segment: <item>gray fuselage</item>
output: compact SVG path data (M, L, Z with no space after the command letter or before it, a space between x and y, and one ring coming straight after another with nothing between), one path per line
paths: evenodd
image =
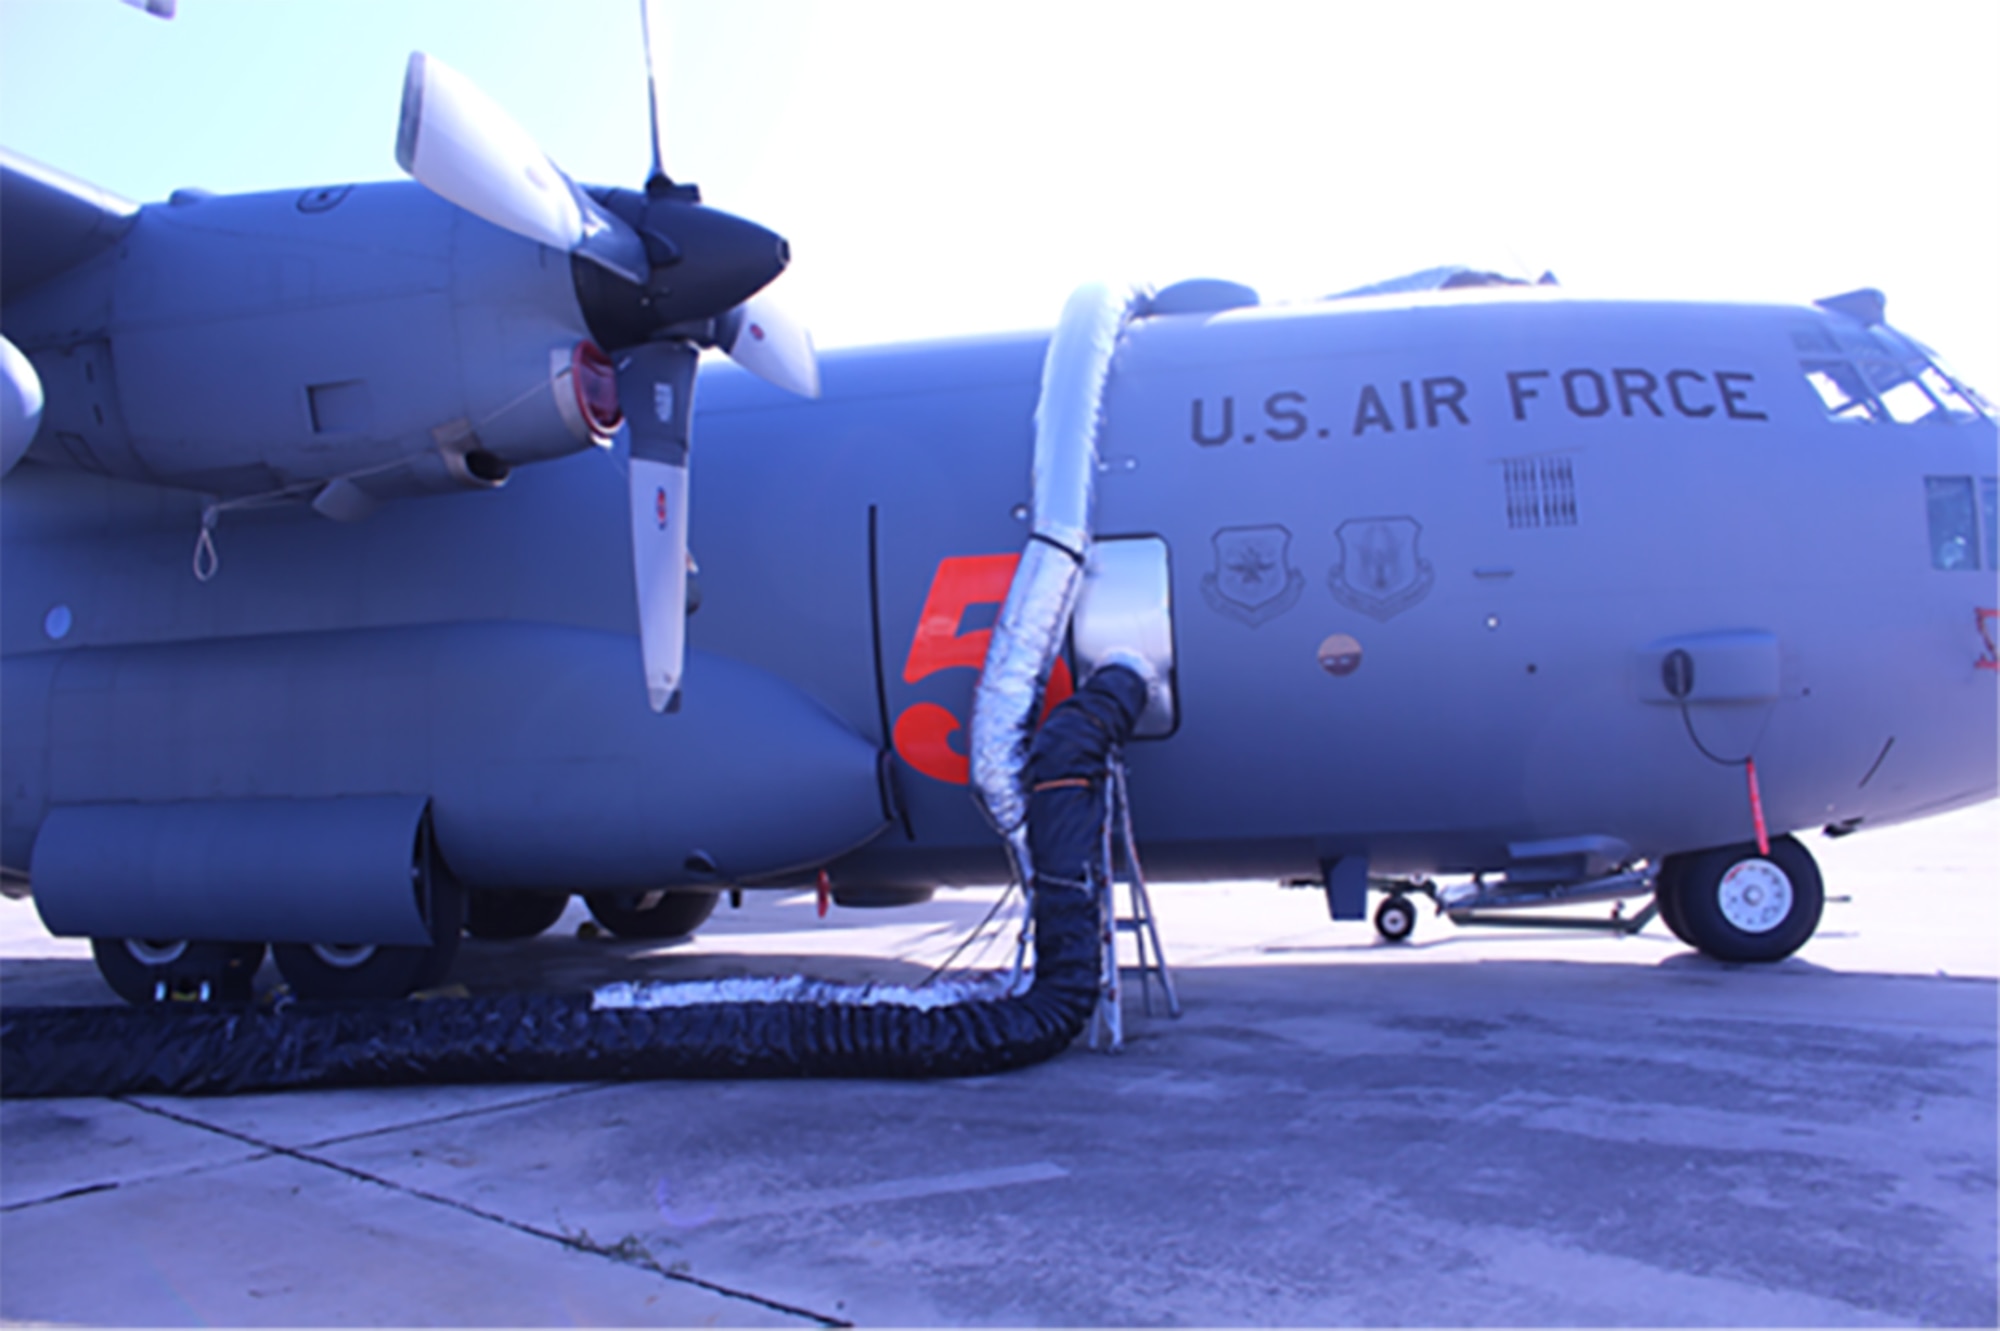
M1970 411L1910 424L1837 419L1805 367L1895 351L1854 318L1811 307L1605 302L1513 287L1144 318L1131 327L1114 363L1099 450L1097 535L1162 541L1170 567L1175 728L1130 753L1138 834L1156 876L1315 876L1328 860L1365 851L1379 874L1502 870L1540 844L1595 837L1647 857L1750 839L1743 757L1755 757L1769 830L1909 819L1995 794L1995 678L1978 611L1993 608L1994 424ZM441 854L472 887L620 887L792 881L831 860L836 881L918 885L999 878L1004 862L956 767L984 638L1023 536L1043 335L830 353L820 400L800 402L728 368L705 369L697 395L691 529L700 595L680 709L649 712L639 674L623 446L582 451L548 398L550 349L582 329L565 316L506 352L537 412L504 487L425 497L426 474L363 521L332 523L298 502L223 513L214 535L220 570L204 583L189 571L205 499L191 490L100 476L38 451L4 481L4 865L26 873L42 818L62 805L415 794L432 802ZM44 368L64 343L96 347L113 411L122 338L149 349L148 394L184 353L156 324L122 329L114 258L71 276L108 324L17 339ZM405 256L436 342L488 336L510 317L452 264ZM502 264L537 301L545 278L471 220L434 220L421 200L396 196L460 261ZM322 348L299 375L338 385L367 379ZM515 400L507 383L465 380L438 401ZM1661 681L1676 650L1692 663L1692 688L1678 701ZM412 344L452 367L501 363ZM314 345L303 315L282 321L289 344ZM244 401L303 401L304 382ZM175 443L132 427L156 460ZM378 413L427 396L369 397ZM56 420L63 373L44 369ZM1961 482L1973 526L1953 527Z

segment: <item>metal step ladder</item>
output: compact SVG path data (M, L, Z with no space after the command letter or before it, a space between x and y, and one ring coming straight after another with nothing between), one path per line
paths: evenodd
M1152 1015L1151 985L1157 978L1170 1017L1179 1018L1183 1011L1166 962L1136 846L1124 765L1116 756L1110 762L1098 890L1103 954L1099 1000L1088 1027L1089 1047L1115 1053L1123 1044L1121 965L1118 940L1121 933L1131 933L1136 947L1136 971L1140 980L1145 1013ZM1116 872L1121 851L1126 874L1130 915L1118 915Z

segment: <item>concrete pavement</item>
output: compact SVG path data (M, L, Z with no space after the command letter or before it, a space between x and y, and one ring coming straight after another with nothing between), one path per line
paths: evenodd
M1635 938L1460 929L1426 917L1410 947L1382 947L1365 925L1328 923L1319 896L1252 883L1157 888L1154 899L1188 1010L1180 1022L1141 1013L1136 985L1127 994L1128 1049L1115 1057L1076 1049L1039 1069L951 1083L708 1083L402 1089L234 1098L8 1102L0 1109L0 1316L107 1324L442 1324L873 1323L1994 1324L1996 1320L1996 975L2000 975L2000 805L1836 842L1808 838L1834 893L1821 934L1798 957L1770 968L1723 967L1689 953L1656 925ZM966 892L911 911L813 914L810 898L758 899L679 947L580 942L566 923L533 943L469 946L460 976L474 989L646 975L812 972L838 978L919 976L948 950L989 899ZM41 937L24 902L0 907L0 1002L104 1000L81 944Z

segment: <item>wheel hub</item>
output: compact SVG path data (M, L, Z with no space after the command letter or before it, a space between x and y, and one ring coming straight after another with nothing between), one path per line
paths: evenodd
M130 955L144 966L155 967L171 965L187 953L188 943L184 940L160 940L126 939L125 946Z
M1754 858L1734 864L1724 875L1718 887L1718 906L1723 917L1733 927L1747 934L1763 934L1776 928L1790 914L1793 904L1793 889L1789 878L1779 866L1766 859Z
M375 956L376 949L374 945L313 944L311 951L328 966L344 970L356 968L365 964Z

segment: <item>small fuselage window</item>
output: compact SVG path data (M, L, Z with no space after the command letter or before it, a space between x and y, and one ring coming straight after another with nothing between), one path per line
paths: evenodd
M1980 570L1983 545L1984 569L2000 569L2000 497L2000 477L1928 476L1925 481L1929 542L1933 569L1948 571Z
M2000 570L2000 478L1986 477L1980 481L1985 555L1985 567L1989 570Z
M1947 571L1976 570L1978 566L1977 522L1972 478L1967 477L1925 477L1932 566Z

